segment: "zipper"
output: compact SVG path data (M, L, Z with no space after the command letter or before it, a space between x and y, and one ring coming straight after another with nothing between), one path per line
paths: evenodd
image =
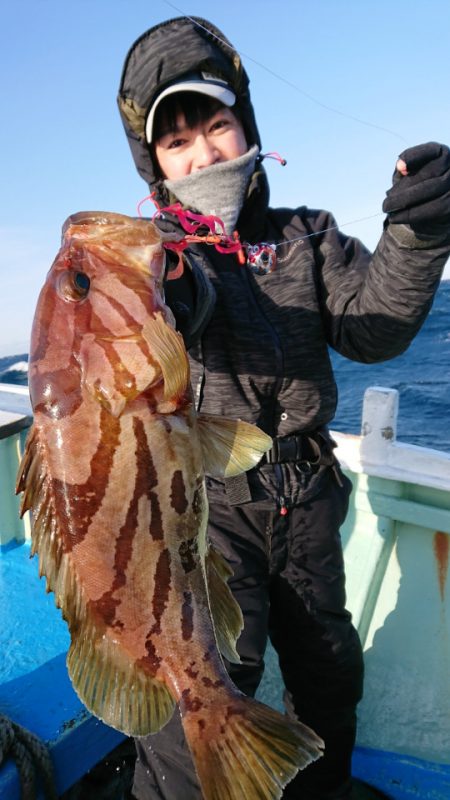
M267 552L267 560L269 572L270 574L270 567L272 547L273 528L272 515L268 511L269 521L266 525Z
M284 372L284 354L279 334L272 323L270 322L261 306L256 300L254 284L251 278L250 271L245 266L246 283L254 305L265 327L270 333L274 348L276 358L275 363L279 366L274 382L272 417L272 431L277 430L277 422L275 418L275 401L282 387Z
M282 517L286 516L288 512L288 507L287 509L284 491L284 487L283 472L280 463L276 463L273 465L278 487L277 499L279 506L279 512Z

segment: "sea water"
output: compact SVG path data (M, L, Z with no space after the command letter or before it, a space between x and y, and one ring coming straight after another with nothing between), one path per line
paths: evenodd
M399 412L397 430L397 440L425 447L430 447L450 452L450 281L442 281L431 310L422 328L404 354L386 362L368 365L352 362L335 353L331 356L337 382L339 395L337 413L331 427L342 432L360 433L363 395L367 387L376 386L397 389L399 393Z

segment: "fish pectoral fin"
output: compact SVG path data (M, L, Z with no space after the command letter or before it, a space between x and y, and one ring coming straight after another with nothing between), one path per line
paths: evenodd
M236 689L229 688L225 698L220 698L201 714L202 736L198 736L199 714L191 713L180 704L183 728L193 757L204 800L214 800L219 797L229 800L253 800L256 796L262 800L274 800L282 797L284 787L298 772L323 755L323 742L310 728L299 722L290 721L287 717L255 700L239 693Z
M95 627L88 624L79 628L76 636L72 631L72 641L67 658L67 667L73 686L79 697L89 711L107 724L129 736L138 737L157 732L171 719L176 704L166 685L158 679L151 676L130 659L120 653L116 642L111 640L109 636L101 637L91 628Z
M241 421L200 413L198 417L198 426L203 455L205 473L213 477L232 477L242 473L255 466L272 445L272 439L255 425Z
M236 649L236 642L243 628L243 618L241 610L233 596L226 580L234 573L220 553L210 547L206 555L205 562L210 606L219 650L226 659L233 663L242 663Z
M182 397L188 387L190 378L189 363L182 336L165 321L161 312L156 312L155 316L148 321L143 327L142 334L150 349L151 355L160 367L164 385L164 400L170 400Z

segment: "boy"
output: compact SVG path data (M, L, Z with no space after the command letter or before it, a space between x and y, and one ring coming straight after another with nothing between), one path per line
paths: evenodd
M345 606L345 581L339 529L346 515L351 486L336 460L327 427L336 411L336 388L327 351L328 345L355 361L376 362L403 353L427 316L450 249L450 153L447 147L431 142L403 153L384 207L388 217L374 256L358 241L339 232L330 213L306 208L271 210L259 136L248 89L248 79L239 57L220 31L204 20L184 17L157 25L138 39L127 55L119 93L119 107L137 169L149 185L160 208L180 201L184 209L221 218L228 236L237 231L242 246L239 253L223 253L209 245L196 243L183 250L182 276L166 282L166 297L189 349L192 379L198 408L207 413L232 415L256 424L274 438L273 448L255 469L235 480L207 480L210 508L209 535L235 572L229 584L244 613L244 630L238 642L242 665L228 665L233 680L242 691L254 695L263 672L263 659L268 635L277 651L284 680L286 711L314 729L325 741L325 756L302 772L286 787L283 797L307 800L348 800L362 796L351 778L351 758L356 732L356 706L362 695L363 666L360 642ZM160 733L137 743L138 756L133 793L138 800L197 800L201 795L177 715ZM183 232L176 214L165 213L156 223L176 236Z

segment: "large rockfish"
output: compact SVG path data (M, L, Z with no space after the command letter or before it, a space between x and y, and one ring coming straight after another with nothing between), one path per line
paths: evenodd
M38 302L32 333L29 381L34 420L19 473L17 490L23 492L22 513L31 508L33 553L38 552L40 569L68 624L72 640L66 662L74 688L88 709L108 724L134 737L158 731L171 717L177 704L205 799L210 800L238 800L281 797L284 785L302 768L321 755L322 741L308 728L241 694L230 680L220 655L237 662L236 640L242 628L242 615L226 583L231 571L221 556L208 544L206 533L208 509L203 475L233 476L255 465L270 446L271 439L254 426L238 421L196 414L192 401L188 361L182 338L175 330L173 316L163 300L164 252L159 231L151 222L110 213L88 212L71 215L64 225L62 246L50 270Z

